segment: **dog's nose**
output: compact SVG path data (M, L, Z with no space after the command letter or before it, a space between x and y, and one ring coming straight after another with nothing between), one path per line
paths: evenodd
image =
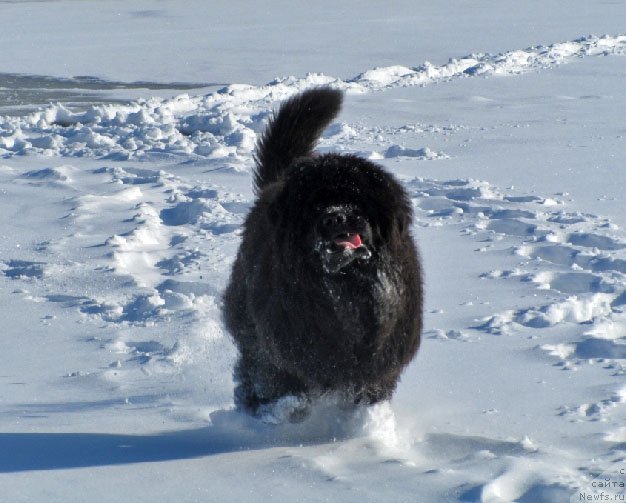
M347 216L345 211L339 210L341 211L334 211L330 213L326 214L322 217L322 225L327 228L343 225L347 222Z

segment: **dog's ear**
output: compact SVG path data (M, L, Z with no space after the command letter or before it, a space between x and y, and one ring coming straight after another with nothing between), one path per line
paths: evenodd
M405 235L409 230L413 220L413 211L412 204L406 193L401 188L399 193L396 198L396 205L394 213L394 225L398 235Z
M395 224L397 232L400 235L404 234L408 229L410 225L411 221L410 217L407 213L403 212L396 216L395 220Z
M284 191L282 190L284 185L282 182L275 182L265 187L262 192L260 199L263 205L267 208L265 212L271 224L277 227L280 223L280 219L281 215L284 211L286 201Z
M272 200L268 206L267 214L270 221L272 225L277 226L279 225L280 213L280 204L276 200Z
M398 235L402 235L404 233L407 226L406 219L402 216L398 216L395 220L396 231Z

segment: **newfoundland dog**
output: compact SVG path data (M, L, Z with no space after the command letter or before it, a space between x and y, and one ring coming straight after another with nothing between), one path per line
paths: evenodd
M422 284L420 262L411 234L412 208L406 192L394 177L378 165L354 155L316 154L312 152L319 135L341 110L342 92L324 87L310 89L287 100L273 116L257 145L254 179L257 198L245 222L243 237L224 298L224 320L240 353L235 372L235 403L252 414L286 396L306 402L328 394L339 396L342 402L372 404L391 397L401 373L418 350L422 320Z

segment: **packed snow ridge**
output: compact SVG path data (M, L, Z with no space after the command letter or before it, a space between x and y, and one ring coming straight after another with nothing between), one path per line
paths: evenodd
M248 156L254 145L256 134L262 127L272 104L306 88L322 85L329 85L354 93L364 93L398 87L425 85L445 80L475 76L510 75L555 66L579 57L626 53L626 35L600 37L588 36L577 40L495 54L472 54L438 66L427 62L417 67L393 66L371 69L352 79L344 80L320 74L309 74L303 78L290 77L278 79L262 87L235 84L203 96L182 95L169 99L153 98L136 101L127 105L116 104L92 106L86 110L72 111L59 103L22 117L0 117L0 157L33 154L105 158L119 160L179 156L214 159L219 158L235 161ZM402 151L402 146L383 152L382 157L407 156L433 158L428 152Z

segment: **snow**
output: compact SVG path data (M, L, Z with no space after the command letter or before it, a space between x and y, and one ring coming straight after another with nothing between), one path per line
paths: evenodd
M576 1L565 10L555 2L493 2L372 5L353 2L258 9L219 2L84 2L3 2L4 45L0 60L0 142L0 305L3 315L0 343L0 499L11 501L384 501L539 502L580 501L579 493L594 494L593 480L618 480L626 464L624 423L626 418L626 219L623 208L625 34L623 4ZM233 411L231 371L236 354L221 321L220 301L240 238L240 226L253 200L250 171L255 138L278 102L311 85L328 84L347 91L343 112L324 134L318 149L354 153L379 161L403 181L417 214L413 234L422 254L426 276L426 315L422 349L404 374L393 401L348 414L330 400L319 404L302 424L285 424L278 406L258 420ZM602 485L607 494L624 488Z
M439 67L427 63L415 69L392 66L368 71L348 80L313 73L299 79L291 77L276 80L265 86L231 86L203 96L180 95L169 99L150 98L125 105L98 105L76 113L59 103L23 117L6 117L0 121L0 155L6 156L27 154L106 157L125 160L150 156L190 156L194 158L247 157L255 142L255 133L262 129L270 104L279 99L284 99L296 92L317 85L331 85L352 93L361 93L435 83L444 80L476 76L515 74L561 64L579 57L626 53L626 36L589 36L573 42L534 47L495 55L483 54L454 59ZM404 156L428 159L445 157L445 154L432 152L427 148L416 150L393 144L382 153L383 159ZM379 158L381 154L373 153L369 157Z

